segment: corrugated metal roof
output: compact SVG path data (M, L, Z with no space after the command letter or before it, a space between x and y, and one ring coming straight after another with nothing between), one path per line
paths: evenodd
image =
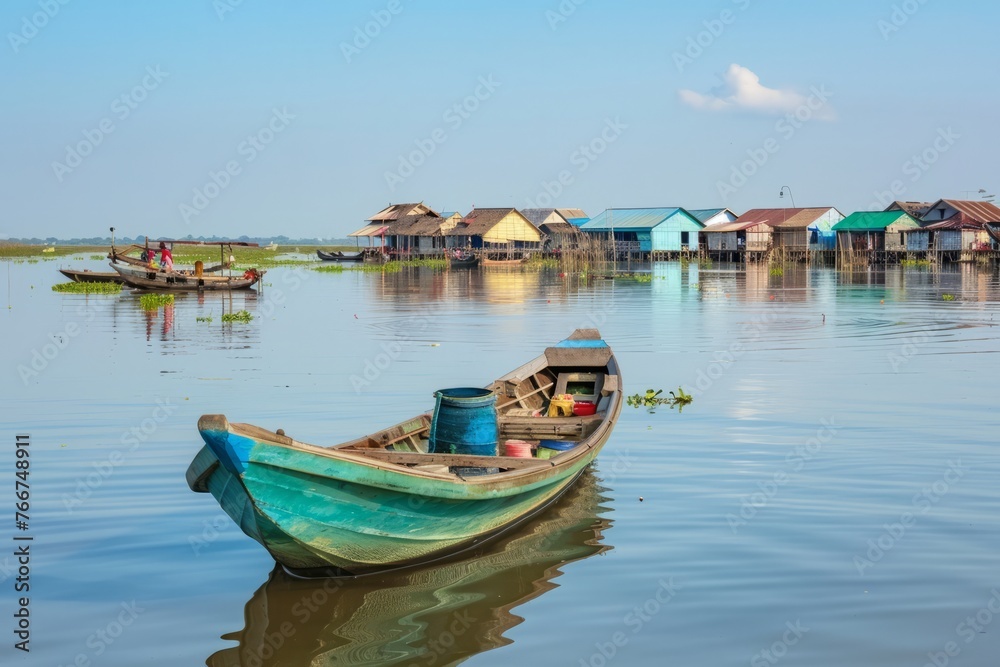
M556 211L568 221L577 218L588 218L587 214L582 209L574 208L557 208Z
M807 228L834 208L830 207L823 208L787 208L765 209L754 209L747 212L738 218L737 222L747 222L752 220L756 222L763 222L774 228Z
M897 210L903 211L915 218L919 218L929 209L934 205L930 202L895 201L884 210L887 212Z
M947 200L940 200L966 216L970 220L980 223L995 222L1000 222L1000 208L990 202L973 200Z
M756 227L760 227L760 231L766 233L773 230L767 223L751 220L743 222L738 221L713 225L707 227L702 231L705 233L723 233L744 231Z
M368 237L381 236L387 232L389 228L384 225L376 224L378 225L368 225L348 235L348 237Z
M558 210L554 208L536 208L534 209L521 209L520 213L526 217L530 222L536 226L540 226L548 218Z
M832 227L833 231L841 232L854 231L883 231L890 226L898 223L911 227L918 227L919 223L916 219L904 211L900 210L879 212L867 211L853 213Z
M406 216L411 215L429 214L435 216L439 215L424 204L419 203L412 203L392 204L370 218L369 222L389 222L394 221Z
M608 209L582 226L585 231L637 230L652 229L684 210L678 207L665 208Z
M984 229L986 223L971 218L964 213L960 212L943 221L925 225L922 229L935 230Z
M448 219L432 215L414 215L402 217L390 226L389 225L387 234L395 236L439 236L443 234L442 226Z
M686 209L688 213L704 224L707 224L707 221L722 213L727 212L727 211L735 217L739 217L728 208L717 208L715 209Z
M580 218L572 218L567 221L576 227L581 227L588 222L589 222L590 218L586 217Z

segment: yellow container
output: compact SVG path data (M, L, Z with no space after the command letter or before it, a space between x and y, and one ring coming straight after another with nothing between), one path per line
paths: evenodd
M570 395L556 395L551 399L548 411L548 417L573 417L573 412L574 398Z

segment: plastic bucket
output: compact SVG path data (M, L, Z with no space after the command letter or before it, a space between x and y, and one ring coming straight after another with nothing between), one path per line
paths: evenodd
M522 458L533 458L532 447L530 442L515 440L507 440L504 445L504 455L509 457Z
M596 404L589 401L576 401L573 406L573 414L576 416L590 416L596 414Z
M479 388L454 388L440 390L435 393L436 401L429 438L429 450L433 453L498 456L498 430L496 406L496 396L492 391ZM499 471L495 468L471 468L463 467L453 469L456 473L465 476L491 474Z

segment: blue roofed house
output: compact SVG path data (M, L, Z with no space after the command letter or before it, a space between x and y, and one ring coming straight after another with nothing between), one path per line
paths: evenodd
M661 208L608 209L580 227L586 233L610 239L613 234L617 252L639 252L655 254L678 253L698 250L698 234L705 226L688 211L679 207Z

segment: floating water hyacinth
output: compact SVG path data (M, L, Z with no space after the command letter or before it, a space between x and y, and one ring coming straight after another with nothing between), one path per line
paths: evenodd
M685 393L683 389L679 387L676 392L669 392L669 397L662 397L663 390L657 390L649 389L644 395L638 394L631 396L627 398L627 403L630 407L639 408L644 407L648 409L650 413L654 413L657 408L666 405L672 409L677 406L679 412L682 412L683 408L693 402L693 397Z

